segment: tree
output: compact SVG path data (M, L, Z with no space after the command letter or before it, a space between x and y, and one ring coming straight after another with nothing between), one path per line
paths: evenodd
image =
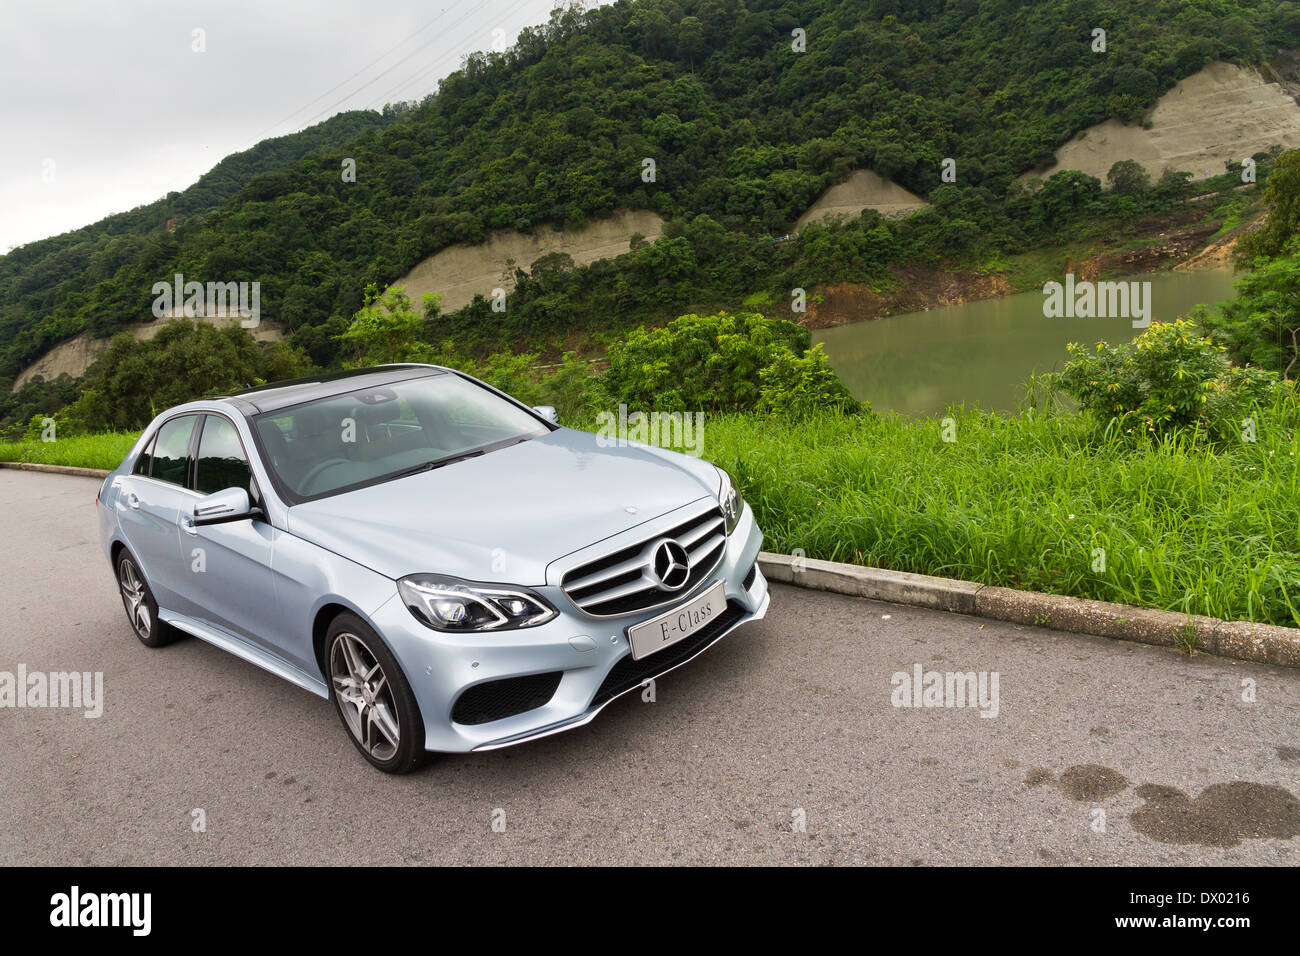
M1300 233L1300 150L1288 150L1278 158L1269 172L1263 199L1268 210L1266 224L1239 239L1235 255L1238 264L1246 264L1259 257L1271 257L1279 254L1290 240Z
M347 329L339 338L351 352L351 366L358 367L391 363L406 360L413 344L418 343L424 328L424 320L415 311L403 286L390 288L380 295L375 287L371 286L367 289L365 306L356 313Z
M144 427L159 411L210 394L220 394L252 385L262 376L261 350L246 330L237 325L217 327L206 322L179 319L166 323L152 339L141 341L124 332L115 337L106 351L87 370L80 399L69 408L69 415L90 430L130 430Z
M1113 192L1120 195L1139 195L1147 192L1150 188L1150 177L1143 165L1132 159L1118 161L1112 165L1107 175L1107 180Z
M678 45L680 53L688 58L690 69L694 72L695 58L706 51L703 26L699 18L694 16L689 16L682 19L678 28Z
M1099 199L1101 194L1101 183L1097 178L1076 170L1066 170L1051 175L1034 197L1046 224L1059 226L1082 215L1090 204Z
M1254 364L1289 376L1300 364L1300 258L1294 241L1285 255L1269 260L1259 260L1255 269L1237 284L1237 297L1219 304L1213 310L1203 308L1194 315L1198 323L1207 330L1215 341L1227 347L1235 360Z

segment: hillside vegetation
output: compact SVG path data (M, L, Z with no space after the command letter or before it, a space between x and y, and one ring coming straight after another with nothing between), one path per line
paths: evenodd
M166 269L180 241L168 225L186 233L191 225L229 201L259 176L290 166L312 152L354 140L359 134L387 126L393 115L354 111L340 114L298 133L261 141L252 148L226 157L189 188L74 231L23 245L0 258L0 381L13 378L26 364L50 346L85 329L102 330L151 319L152 281L136 296L134 287L123 295L124 269L163 268L153 281L166 278Z
M620 207L652 209L666 217L665 239L630 253L622 265L595 264L573 279L562 256L520 283L504 316L472 303L445 330L479 349L550 341L575 329L596 332L750 294L843 279L880 280L888 263L918 258L970 258L1025 248L1088 214L1089 183L1068 179L1032 198L1015 177L1042 164L1077 131L1111 117L1133 120L1168 87L1216 58L1252 64L1278 48L1300 45L1300 5L1272 0L1134 0L1118 6L1089 0L1032 4L998 0L625 0L588 11L562 9L504 53L476 54L419 104L390 108L383 117L351 114L301 147L268 148L210 182L132 213L0 258L0 375L11 377L51 344L82 331L105 335L148 315L153 283L176 272L205 281L260 281L264 315L292 331L292 344L319 365L335 362L340 334L372 283L383 288L428 255L452 244L481 242L489 230L577 226ZM786 246L773 244L825 189L858 169L872 170L932 202L930 209L897 224L866 217ZM955 159L958 183L941 184L941 161ZM342 181L341 163L356 160L356 183ZM792 50L794 30L806 30L806 52ZM1106 53L1092 50L1096 29L1106 30ZM656 163L653 183L642 178L646 158ZM179 226L165 233L160 222L178 212Z

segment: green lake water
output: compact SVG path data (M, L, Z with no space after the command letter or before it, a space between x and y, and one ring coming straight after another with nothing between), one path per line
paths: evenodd
M1073 340L1093 347L1101 338L1115 345L1139 335L1129 318L1044 317L1044 293L1036 291L873 320L813 332L814 341L823 342L832 366L856 397L870 402L875 410L914 416L942 413L951 403L994 411L1015 411L1029 375L1061 369L1068 359L1066 345ZM1151 273L1114 280L1149 282L1152 320L1172 321L1200 302L1209 304L1233 297L1234 275L1230 268L1200 271Z

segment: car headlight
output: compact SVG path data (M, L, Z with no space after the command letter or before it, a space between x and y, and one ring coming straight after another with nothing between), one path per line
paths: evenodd
M744 506L744 502L730 475L722 469L718 469L721 476L721 486L719 492L719 504L724 514L726 535L731 535L739 521Z
M398 579L397 586L401 597L412 614L426 626L445 632L472 632L514 629L540 625L554 618L558 613L542 597L525 588L474 583L443 575L431 574L417 574Z

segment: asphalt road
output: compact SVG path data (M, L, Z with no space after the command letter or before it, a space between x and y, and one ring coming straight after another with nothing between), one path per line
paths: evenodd
M375 772L356 754L329 704L195 639L152 652L133 638L96 538L92 480L0 469L0 499L6 503L0 535L0 670L103 672L104 714L90 720L74 709L0 709L0 864L564 863L1045 864L1300 864L1300 672L920 610L777 586L767 620L741 629L695 661L658 681L654 703L625 696L585 728L505 751L439 758L416 775L397 779ZM997 673L998 713L985 719L975 708L894 707L891 675L923 670ZM194 832L195 809L202 809L206 832Z

